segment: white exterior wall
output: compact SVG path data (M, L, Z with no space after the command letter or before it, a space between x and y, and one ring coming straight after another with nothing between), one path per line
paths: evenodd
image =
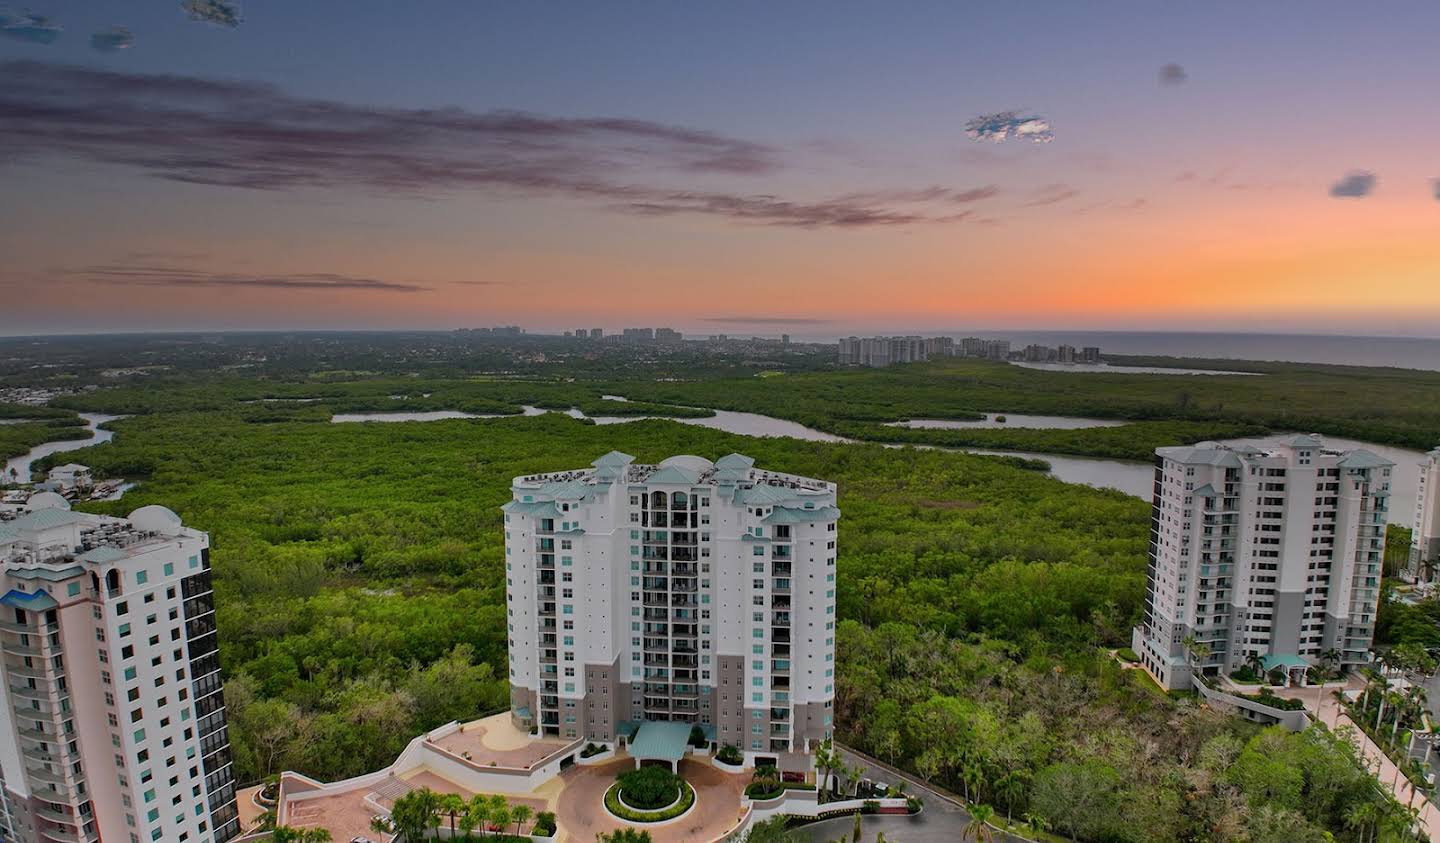
M1414 579L1434 581L1440 574L1440 447L1428 453L1420 465L1414 525L1412 536L1409 572Z
M1209 672L1232 671L1245 664L1247 655L1298 656L1316 665L1334 650L1343 666L1367 663L1379 593L1379 571L1392 465L1365 451L1339 453L1306 436L1268 450L1206 446L1159 449L1146 618L1132 640L1143 664L1167 687L1188 687L1192 660L1184 641L1191 637L1211 650L1201 665Z
M666 698L648 686L674 683L700 687L698 707L677 718L714 726L725 711L763 711L762 745L742 748L768 754L777 750L768 737L790 739L793 727L780 723L784 733L773 732L769 709L811 704L828 710L833 693L835 490L831 484L747 468L723 470L697 457L675 457L658 466L632 466L629 460L602 480L591 469L516 478L505 518L512 703L540 699L535 722L546 725L541 653L545 633L538 615L542 575L536 540L554 540L557 668L558 737L586 737L584 718L602 701L617 723L670 717L651 713L645 700ZM666 598L664 635L649 635L647 594ZM692 624L697 631L694 668L673 637ZM789 689L776 688L776 647L788 647ZM662 513L645 505L659 491L666 497L665 526L644 520ZM776 577L777 547L791 551L789 577ZM687 498L683 527L669 523L678 515L672 505L677 492ZM646 651L644 640L657 637L671 640L664 652ZM599 688L586 686L586 667L608 677ZM774 642L788 610L790 642ZM675 534L693 534L695 545L687 560L684 540ZM537 533L546 518L553 522L554 535ZM664 562L665 573L649 575L650 562ZM693 598L674 581L694 580ZM667 671L667 677L648 677L647 666ZM660 545L647 546L646 537L667 536ZM647 554L666 548L667 559L650 559ZM789 592L776 591L778 580L789 580ZM656 594L653 582L671 582Z

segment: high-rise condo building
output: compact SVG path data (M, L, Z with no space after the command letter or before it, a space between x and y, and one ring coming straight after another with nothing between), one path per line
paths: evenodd
M715 462L696 456L675 456L655 465L636 464L631 456L611 451L584 469L516 477L504 515L512 709L519 724L556 737L614 741L646 721L679 721L700 726L710 739L737 746L751 759L804 753L831 734L835 628L836 489L833 483L759 469L750 458L734 453Z
M22 507L0 509L0 642L3 646L3 703L0 707L0 829L4 840L28 843L181 843L220 843L239 833L216 638L207 535L184 526L174 513L160 506L141 507L125 519L72 512L61 496L41 492Z
M1143 622L1134 630L1133 647L1145 666L1165 688L1188 688L1193 668L1207 675L1236 670L1258 657L1266 674L1281 668L1291 679L1303 682L1308 666L1326 664L1346 668L1368 663L1379 596L1392 463L1364 450L1338 451L1325 448L1318 437L1298 435L1267 449L1211 443L1157 449L1146 607Z
M1440 447L1428 452L1420 465L1415 516L1409 566L1411 576L1422 581L1434 581L1440 573Z

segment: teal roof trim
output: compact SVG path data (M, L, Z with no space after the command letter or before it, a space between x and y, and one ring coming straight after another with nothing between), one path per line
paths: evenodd
M755 463L754 459L744 455L736 453L733 453L719 459L715 463L716 468L723 469L730 469L744 471L750 469Z
M58 607L58 603L45 590L40 590L33 593L29 593L17 590L11 590L0 598L0 604L2 604L33 611L47 610Z
M823 521L838 520L840 516L840 509L830 506L825 506L812 509L792 507L776 507L769 515L762 519L762 523L773 524L804 523Z
M53 508L35 510L8 523L11 531L40 530L51 529L88 521L95 517L65 509Z
M1393 462L1385 459L1365 449L1357 449L1346 454L1338 463L1339 467L1360 469L1369 468L1380 468L1394 466Z
M601 467L622 467L633 462L636 457L617 451L611 451L592 462L592 466Z
M8 573L17 579L36 580L55 582L66 580L84 574L85 570L82 566L75 565L59 570L38 567L11 569Z
M692 724L678 721L644 721L629 748L629 754L636 759L651 760L679 761L684 757L688 744Z

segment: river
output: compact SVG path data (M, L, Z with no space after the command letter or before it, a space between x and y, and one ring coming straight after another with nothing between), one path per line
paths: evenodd
M80 413L90 434L87 439L67 440L44 443L33 448L26 454L12 458L5 463L4 477L8 479L14 469L15 476L23 480L29 480L32 463L48 455L75 450L110 441L114 435L112 431L99 429L99 425L125 416L88 413Z

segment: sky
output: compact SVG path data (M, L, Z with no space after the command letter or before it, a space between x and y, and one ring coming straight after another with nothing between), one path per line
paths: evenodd
M114 0L31 0L27 8L0 3L0 335L88 331L524 326L537 332L666 324L693 333L832 335L854 332L982 329L1205 330L1440 336L1440 50L1440 6L1431 2L1225 2L1166 7L1140 2L558 2Z

